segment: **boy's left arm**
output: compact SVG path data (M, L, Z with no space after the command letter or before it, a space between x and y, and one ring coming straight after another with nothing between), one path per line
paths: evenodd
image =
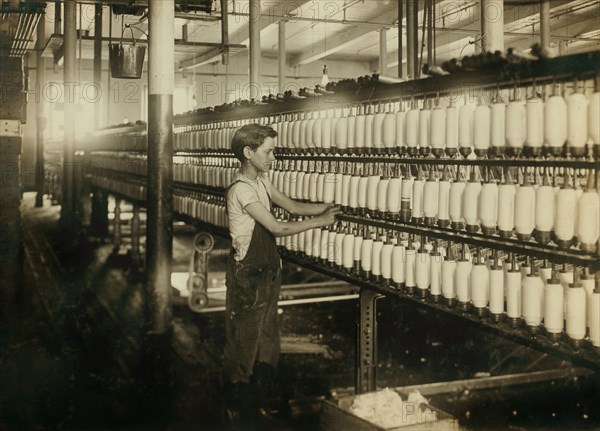
M271 186L271 196L273 203L284 209L290 213L295 215L306 216L314 216L319 215L330 207L334 206L333 204L315 203L305 203L296 201L290 198L278 190L275 186Z

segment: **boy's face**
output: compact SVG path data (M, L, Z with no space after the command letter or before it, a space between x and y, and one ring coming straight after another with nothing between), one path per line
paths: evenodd
M257 148L256 151L250 151L250 164L255 167L258 172L264 172L268 173L271 168L272 164L275 160L273 151L275 147L275 139L270 137L266 137L262 145Z

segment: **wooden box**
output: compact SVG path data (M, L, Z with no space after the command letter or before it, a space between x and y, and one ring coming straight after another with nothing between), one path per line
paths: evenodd
M322 410L320 418L320 427L322 431L391 431L424 430L455 431L460 430L458 420L449 414L438 409L432 406L427 407L436 413L436 420L423 422L416 424L409 422L408 415L421 414L423 419L427 418L420 407L415 407L421 411L414 410L413 405L408 405L409 409L403 413L403 417L407 417L406 425L390 428L384 428L361 418L353 414L349 411L355 396L341 397L336 404L327 400L323 401ZM406 394L401 394L403 399L407 398Z

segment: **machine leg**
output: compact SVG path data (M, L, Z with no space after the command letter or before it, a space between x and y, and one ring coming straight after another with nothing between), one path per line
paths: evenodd
M113 224L113 253L118 254L121 244L121 226L120 222L121 208L120 209L121 199L119 198L115 198L115 206Z
M376 303L378 299L384 296L367 289L362 288L360 291L360 318L357 344L358 348L357 356L356 379L356 394L374 391L376 387L377 349L377 332Z
M90 219L91 234L96 237L101 238L108 236L108 199L106 193L98 189L92 193L92 209Z
M134 268L142 268L142 262L140 250L140 208L138 204L134 204L133 208L132 227L132 247L130 251L130 255Z

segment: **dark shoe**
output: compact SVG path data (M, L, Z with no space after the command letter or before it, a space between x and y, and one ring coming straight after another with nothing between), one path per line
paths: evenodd
M222 389L224 397L222 417L224 422L227 423L234 424L239 422L240 410L240 405L239 384L235 384L230 382L223 382Z
M269 364L262 362L256 362L254 366L251 382L256 385L259 399L259 407L267 411L278 411L283 402L283 400L279 393L278 386L277 372L276 368Z

